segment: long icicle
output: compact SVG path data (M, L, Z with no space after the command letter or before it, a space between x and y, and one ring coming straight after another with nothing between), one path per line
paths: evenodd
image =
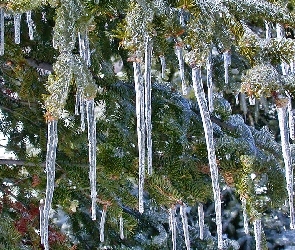
M141 74L141 67L140 62L133 62L134 73L134 77L136 96L136 106L137 128L138 141L139 161L139 177L138 190L139 208L139 212L143 214L144 208L143 191L144 187L145 169L145 124L144 101L144 89L143 82Z
M119 225L120 235L120 239L123 240L124 238L124 223L123 218L124 217L120 216L119 221Z
M223 55L224 65L224 75L225 83L228 84L229 80L229 67L231 63L231 55L229 50L225 50L227 51L224 51Z
M48 234L49 214L50 212L53 195L55 182L55 172L56 150L58 141L57 130L57 120L53 120L48 122L48 133L46 161L47 184L46 185L46 196L43 211L43 218L42 227L40 230L41 234L42 232L41 239L42 243L43 241L44 249L47 250L49 249L48 238Z
M289 93L287 91L286 93L288 97L288 112L289 124L290 138L293 140L295 140L295 134L294 121L292 105L292 99Z
M213 89L212 72L212 57L211 53L210 53L207 59L206 67L207 73L207 78L208 96L208 101L209 111L211 114L214 110L213 99Z
M169 208L169 227L171 232L172 242L172 249L175 250L177 249L176 240L176 220L175 215L176 209L174 205L173 207Z
M254 225L254 233L256 245L256 250L261 250L262 248L261 236L262 230L261 219L257 219L259 218L255 219L253 223Z
M199 237L202 241L204 238L204 211L203 204L201 203L199 203L198 208L198 214L200 233Z
M243 215L243 219L244 231L247 236L249 233L248 218L246 208L246 198L242 197L241 199L242 205Z
M106 217L106 213L107 209L105 206L102 211L102 213L100 223L100 242L104 242L104 232Z
M97 197L96 184L96 128L95 111L94 113L95 108L94 99L92 98L86 101L87 116L88 130L88 135L89 157L89 175L91 190L91 197L92 203L91 207L92 215L92 220L96 220L96 201Z
M291 229L295 229L295 224L293 194L293 170L291 156L291 152L290 148L289 137L287 114L287 109L286 105L281 107L277 107L278 116L279 124L281 139L282 150L284 161L285 167L285 171L287 187L288 197L289 201L290 223L290 227Z
M185 80L184 68L184 64L183 51L182 46L178 45L176 45L176 52L178 60L179 66L179 71L182 84L182 93L183 95L187 95L187 86Z
M41 244L44 244L44 227L43 229L44 216L43 212L44 210L44 200L42 199L40 200L39 209L39 215L40 231Z
M192 74L193 86L197 100L199 106L203 124L205 134L207 149L209 163L211 175L213 191L215 204L216 220L217 232L218 244L218 248L221 249L223 244L222 237L222 227L221 206L220 189L218 179L218 167L217 167L215 151L213 135L213 130L209 112L208 109L205 94L203 88L201 74L201 67L193 67L192 70Z
M185 242L187 250L190 250L190 242L188 226L188 221L187 217L186 210L187 207L185 203L183 203L180 207L180 213L182 220L183 229L184 233Z
M152 42L149 36L147 35L145 39L146 39L145 44L145 76L144 74L145 82L145 121L146 131L147 163L147 172L150 176L152 173L152 133L151 112L151 78L152 48Z
M0 56L4 55L4 33L5 29L4 24L4 14L5 16L4 9L2 8L0 8Z
M161 68L161 76L164 80L165 76L166 65L165 56L164 55L160 55L159 58L160 58Z
M14 15L14 39L16 44L20 44L20 26L21 18L21 14L18 13Z
M81 127L81 131L83 131L84 133L85 129L85 100L83 95L83 91L81 89L79 93L80 97L79 99L80 101L80 111Z
M29 32L29 36L30 40L34 40L34 23L32 19L32 13L33 12L29 11L27 13L26 11L27 23Z

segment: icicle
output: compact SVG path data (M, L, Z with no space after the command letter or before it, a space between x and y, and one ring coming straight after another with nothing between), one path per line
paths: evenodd
M187 26L186 25L184 15L184 10L182 7L179 11L180 17L180 25L183 27Z
M255 104L255 97L253 96L249 96L249 104L252 106L256 105Z
M78 32L79 48L80 57L84 59L88 68L91 64L90 55L90 49L89 42L88 33L87 29L83 35L82 36L81 32Z
M161 66L161 76L164 80L165 76L166 64L164 55L160 55L159 58L160 58Z
M224 63L224 75L225 83L228 84L229 80L229 76L228 69L231 64L231 55L229 50L225 50L227 51L224 51L223 55Z
M124 224L123 218L124 217L120 216L119 221L120 236L120 239L123 240L124 238L124 226L123 222Z
M80 111L81 127L81 131L83 131L84 133L85 129L85 102L84 98L83 93L80 92Z
M96 184L96 128L95 111L94 113L95 107L94 100L93 98L86 101L87 116L88 130L88 135L89 157L89 175L91 190L91 196L92 204L91 208L92 214L92 220L96 220L96 201L97 197Z
M237 106L239 103L239 91L236 95L235 93L235 102Z
M88 30L86 30L85 35L85 58L86 64L89 68L91 65L91 58L90 47L88 34Z
M147 155L147 171L150 176L152 173L152 133L151 112L151 68L152 48L152 44L151 40L149 36L146 36L145 47L145 100L145 117L146 133Z
M266 38L267 40L271 38L271 23L267 21L265 21L266 34Z
M191 249L190 248L190 241L189 237L188 222L187 218L186 209L187 207L185 203L183 203L180 207L180 213L182 220L183 229L184 233L185 242L187 250Z
M293 140L295 140L295 136L294 121L292 105L292 101L291 97L287 92L288 100L288 107L287 105L288 111L289 124L290 138Z
M218 179L218 167L217 167L215 151L213 136L213 130L211 121L203 88L201 74L201 67L194 67L192 70L192 74L193 86L197 100L199 106L202 119L206 142L209 163L211 175L213 191L215 204L216 220L217 232L218 244L218 248L222 250L222 227L221 208L221 204L220 191Z
M289 134L287 120L287 111L285 106L281 106L283 107L277 107L278 116L279 124L281 139L282 150L284 161L285 167L285 171L287 187L288 196L289 200L290 222L290 227L291 229L295 229L294 207L293 198L293 170L291 157L291 153L289 139Z
M261 95L260 98L260 102L262 106L266 113L268 113L268 109L269 110L267 99L263 96L265 95Z
M21 14L15 14L14 17L14 28L15 42L16 44L20 44L20 26L21 18Z
M203 204L201 203L199 203L198 208L199 225L200 231L200 236L199 236L202 241L204 238L204 213Z
M41 244L44 244L44 227L43 229L44 216L43 212L44 208L44 200L42 199L40 200L39 211L40 217L39 221L40 225L40 232Z
M2 8L0 8L0 56L4 55L4 29L5 31L4 24L4 9Z
M139 195L138 193L139 199L139 212L143 214L144 208L143 193L145 173L145 126L144 99L144 88L141 75L141 70L140 63L138 62L133 62L134 74L135 87L136 95L136 106L137 128L138 139L139 161L139 185L138 183L139 191L138 189Z
M57 120L53 120L48 122L48 135L46 161L46 168L47 178L46 191L46 195L43 212L42 214L43 216L42 228L41 226L40 232L42 232L41 239L43 241L44 249L47 250L49 249L48 240L48 232L49 214L51 207L52 199L54 190L55 180L55 169L56 151L58 139L57 134Z
M176 221L175 214L176 210L174 206L169 209L169 226L171 233L173 250L176 250L177 249L176 242Z
M214 109L213 100L213 89L212 72L212 63L211 52L207 59L206 70L207 68L207 78L208 96L208 100L209 112L212 113Z
M106 208L104 207L102 211L102 213L100 223L100 242L104 242L104 231L106 216Z
M277 23L276 26L277 39L278 38L280 40L286 37L285 36L284 28L281 24ZM282 74L285 75L289 74L288 73L289 65L286 64L288 63L282 62L281 65Z
M261 235L262 237L261 232L262 232L261 219L255 219L253 223L254 225L254 233L256 245L256 250L261 250L262 248Z
M248 219L246 208L246 200L243 196L241 199L242 203L243 215L243 217L244 231L247 236L249 234Z
M179 71L182 84L182 93L183 95L187 95L187 86L185 81L184 66L183 51L181 46L177 45L176 48L176 52L179 64Z
M244 93L240 93L240 105L241 109L243 112L245 119L246 119L247 112L248 110L247 108L246 97Z
M30 40L34 40L34 23L32 19L31 12L32 11L28 11L27 13L26 11L27 23L29 32L29 36Z
M77 90L75 97L75 115L79 115L79 111L80 101L80 95L78 91Z

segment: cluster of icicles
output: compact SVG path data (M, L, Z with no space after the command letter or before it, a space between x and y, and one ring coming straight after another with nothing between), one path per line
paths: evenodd
M136 60L133 62L135 87L136 93L136 110L139 157L139 181L138 186L139 208L140 213L144 213L144 201L143 197L145 173L145 165L147 161L147 174L152 175L152 141L151 110L151 74L152 40L147 34L145 40L145 46L144 77L142 77L141 70L141 62ZM217 228L218 248L223 249L220 189L218 181L218 170L216 160L213 137L213 132L210 114L213 110L213 92L212 69L211 55L209 55L206 66L207 73L208 103L203 88L201 73L201 67L196 67L192 68L192 77L193 87L200 109L205 135L215 203L216 221ZM40 201L40 230L41 242L46 250L49 249L48 240L48 225L54 188L56 149L58 140L57 133L57 120L50 120L48 123L48 134L46 164L47 181L46 192L46 199ZM95 107L94 99L85 100L83 96L83 89L77 89L76 100L75 114L81 114L81 130L85 131L85 109L87 115L89 150L89 166L90 164L89 176L91 188L92 212L92 219L96 221L96 204L97 200L96 183L96 124L94 111ZM289 140L289 130L291 140L295 139L293 112L291 105L291 99L288 94L288 106L277 107L279 124L281 135L283 156L286 170L287 189L289 198L290 216L291 220L290 225L291 230L295 228L293 200L293 172L291 164L291 156ZM87 32L84 34L78 33L80 54L88 66L90 66L90 53ZM186 95L188 91L184 75L184 63L182 47L177 45L175 50L178 61L183 94ZM172 239L173 250L177 250L176 243L176 207L174 204L169 210L169 222ZM190 250L190 243L185 203L180 204L180 213L182 220L186 248ZM261 249L261 231L262 229L260 217L254 220L254 233L256 241L256 249ZM0 55L4 55L4 19L5 13L2 7L0 9ZM20 28L21 14L15 14L14 19L15 44L20 44ZM204 216L203 205L199 204L198 209L199 215L200 239L204 239ZM230 51L226 50L223 55L224 61L224 73L225 83L228 83L228 70L230 63ZM104 242L104 226L106 218L106 207L102 211L100 223L100 241ZM30 40L33 40L34 24L29 10L26 14ZM246 234L249 234L247 214L246 211L246 199L242 197L242 204L244 219L244 229ZM120 238L124 240L124 229L122 215L119 219ZM162 70L162 77L165 78L165 57L161 54L160 59ZM277 25L277 35L278 39L282 39L284 35L283 29L281 25ZM281 66L283 74L287 74L290 66L283 62ZM266 39L270 39L270 24L266 22ZM246 107L245 95L240 94L240 100ZM291 73L294 70L291 64Z

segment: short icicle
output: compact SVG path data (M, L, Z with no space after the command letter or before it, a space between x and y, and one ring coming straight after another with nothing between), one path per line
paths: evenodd
M20 44L20 26L21 18L21 14L18 13L14 15L14 39L16 44Z
M202 241L204 238L204 211L203 204L201 203L199 203L198 208L198 214L200 233L199 237Z
M218 249L222 249L223 242L222 239L222 227L221 206L220 189L218 179L218 167L217 167L215 151L213 136L213 130L209 112L208 109L205 94L203 88L201 74L201 67L193 67L192 70L192 76L193 86L197 100L199 106L203 124L205 135L209 163L211 175L213 191L215 204L216 220L217 231L218 245Z
M246 120L246 116L248 111L246 100L246 95L244 93L240 93L240 107L243 112L245 120Z
M262 248L262 230L261 219L257 218L256 218L253 223L254 225L254 233L256 245L256 250L261 250Z
M44 227L43 229L44 216L43 212L44 210L44 200L42 199L40 200L39 209L39 215L40 231L41 244L44 244Z
M105 237L104 233L105 229L104 231L105 226L106 216L106 212L107 210L105 206L102 211L100 223L100 242L104 242L104 235Z
M281 24L277 23L276 25L276 29L277 39L281 40L285 38L285 35L284 28ZM289 67L289 66L286 62L282 62L281 65L282 74L285 75L287 75Z
M207 78L208 96L208 101L209 111L211 114L214 110L213 99L213 93L214 95L213 89L212 72L212 57L211 52L207 59L206 67L207 73Z
M174 205L173 207L169 208L169 227L171 232L172 242L172 248L173 250L177 250L176 239L176 219L175 217L176 209Z
M184 65L183 50L181 45L176 45L176 52L178 60L179 66L179 71L182 84L182 93L183 95L187 95L187 86L185 80Z
M43 242L44 248L46 250L50 249L49 248L48 239L48 234L49 214L50 212L53 195L55 182L55 172L56 150L58 141L57 130L57 120L52 120L48 122L48 133L46 161L47 184L46 185L46 196L43 211L42 210L43 221L40 223L42 224L40 229L41 235L41 242Z
M289 207L290 219L290 227L291 229L295 229L294 205L293 190L293 170L291 157L291 153L289 139L288 121L287 116L287 109L286 105L284 105L277 107L277 108L279 124L281 139L282 150L284 161L285 167L285 171L287 187Z
M80 32L78 32L79 49L80 57L83 58L86 63L87 66L89 67L91 65L90 54L90 49L89 42L88 31L86 30L83 34Z
M164 55L160 55L159 58L160 58L161 68L161 76L164 80L165 76L166 65L165 56Z
M125 237L124 236L124 223L123 218L124 217L120 216L119 221L119 226L120 234L120 238L122 241Z
M144 188L145 170L145 122L144 101L145 97L144 96L144 89L143 82L141 74L141 66L140 62L133 62L134 73L134 77L136 96L136 106L137 128L138 143L139 159L139 177L138 190L139 208L139 212L142 213L144 212L144 207L143 192Z
M229 50L225 50L223 53L224 67L224 75L225 83L228 84L229 80L229 67L231 64L231 55Z
M248 219L246 208L246 198L242 197L241 199L242 205L243 215L243 219L244 231L247 236L249 234Z
M34 23L32 19L32 13L33 12L29 11L27 13L26 11L27 23L29 32L29 36L30 40L34 40Z
M271 23L269 21L265 21L265 29L266 35L265 37L268 41L271 37Z
M188 226L188 221L187 217L186 210L187 207L185 203L183 203L180 207L180 216L181 214L183 228L185 241L186 247L187 250L191 249L190 248L190 242Z
M92 220L96 220L96 202L97 198L96 183L96 128L95 111L94 113L95 108L94 99L92 98L86 101L87 118L88 128L88 136L89 158L89 177L91 189L91 199L92 203L91 207L92 215Z
M4 32L5 34L4 29L5 31L4 22L4 17L5 13L3 8L0 8L0 56L4 55Z
M147 172L150 176L152 173L152 132L151 111L151 78L152 46L152 42L150 37L146 35L145 48L145 76L144 74L145 82L145 91L144 89L145 95L145 116L146 136L147 158Z
M79 99L80 103L79 101L80 111L81 127L81 131L83 131L84 133L85 129L85 102L84 97L82 91L80 91L79 94Z

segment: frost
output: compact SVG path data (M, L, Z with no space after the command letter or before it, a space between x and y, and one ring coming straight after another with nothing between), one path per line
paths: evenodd
M96 184L96 123L94 109L95 111L94 99L91 99L86 101L87 116L88 130L88 135L89 157L89 177L91 189L91 196L92 204L91 208L92 214L92 220L96 220L96 201L97 197Z
M151 70L152 48L152 43L149 36L146 37L145 46L145 92L145 106L144 104L145 110L145 119L146 133L147 155L147 171L150 176L152 173L152 133L151 112Z
M218 244L218 248L222 249L222 227L221 206L220 189L218 179L218 169L216 161L215 149L214 145L213 130L211 121L203 88L201 74L201 67L196 67L192 69L192 76L193 86L197 100L199 106L203 124L205 134L207 149L209 163L211 175L213 191L215 204L216 220L217 232Z
M21 18L21 14L18 13L14 15L14 39L16 44L20 44L20 26Z
M29 36L30 40L34 40L34 23L32 19L32 15L31 11L27 11L29 12L26 12L27 22L29 32Z
M203 204L201 203L199 203L198 208L199 225L200 231L200 236L199 236L202 241L204 238L204 213Z
M104 238L105 234L104 236L104 231L106 216L106 208L103 208L100 222L100 242L104 242Z
M177 45L176 48L176 52L178 60L179 66L179 71L182 84L182 93L183 95L187 95L187 86L185 82L184 67L184 65L183 50L181 46Z
M144 100L144 87L142 82L141 71L140 63L136 62L133 62L134 73L134 77L136 96L136 106L137 128L138 139L139 161L139 181L138 185L139 211L141 213L143 213L144 209L143 193L145 173L145 123Z
M41 242L43 242L44 248L46 250L50 249L49 248L48 241L48 232L49 214L51 207L52 200L53 196L55 181L55 169L56 151L58 139L57 132L57 122L58 121L54 120L48 122L48 135L46 161L47 184L46 185L46 196L43 210L41 214L41 218L42 216L44 221L40 222L41 226L40 230L41 234Z
M291 229L295 229L294 207L293 196L293 170L292 166L291 153L289 139L289 134L287 120L287 107L283 106L284 107L279 107L277 108L279 124L281 139L282 150L284 161L285 167L285 171L287 187L288 196L289 200L290 222L290 227Z
M169 228L171 232L172 242L173 250L177 250L176 241L176 221L175 214L176 210L174 206L169 209Z
M180 213L182 220L183 229L184 233L185 242L187 250L191 249L190 248L189 229L188 231L188 221L186 212L186 208L187 208L186 204L183 203L180 207Z
M5 31L4 22L4 14L5 16L4 9L2 8L0 8L0 54L1 56L4 55L4 29Z

